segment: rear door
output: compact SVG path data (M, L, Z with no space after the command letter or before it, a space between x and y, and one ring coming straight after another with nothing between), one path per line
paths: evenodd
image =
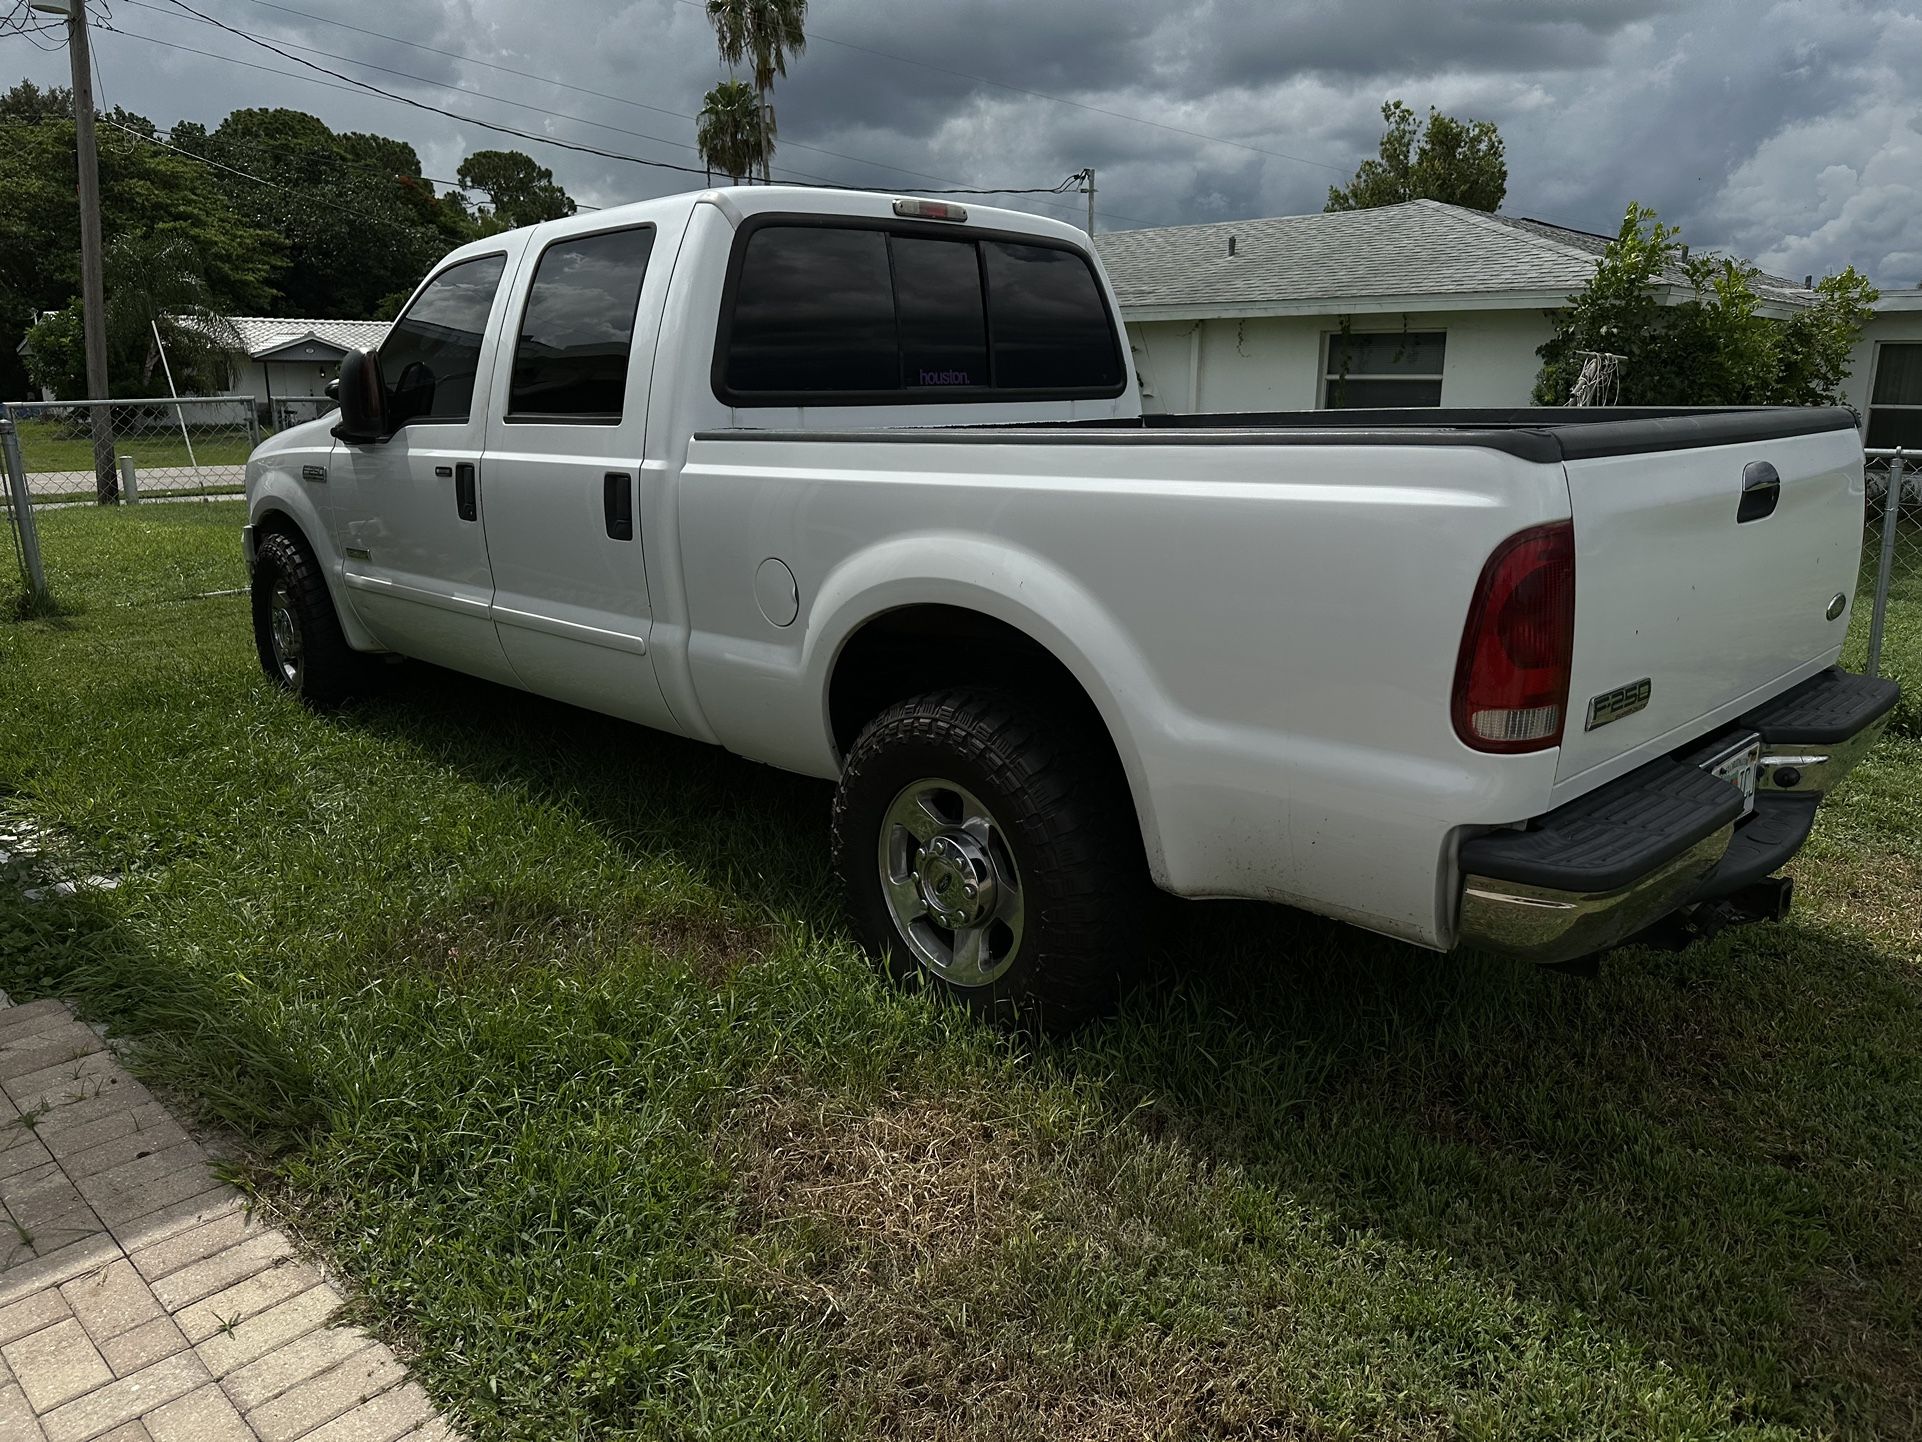
M1736 714L1833 660L1846 632L1861 538L1864 486L1859 434L1851 428L1732 444L1587 457L1566 461L1576 547L1576 619L1568 721L1557 774L1562 782L1656 740L1685 741L1706 728L1704 721Z
M522 683L534 691L656 727L673 728L647 651L652 620L641 534L646 418L652 362L669 266L655 263L656 226L649 224L594 231L572 230L546 240L525 264L531 275L494 392L494 413L484 465L486 536L494 589L492 613L500 646Z

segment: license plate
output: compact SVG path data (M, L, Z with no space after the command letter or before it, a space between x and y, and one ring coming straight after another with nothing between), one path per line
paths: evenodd
M1737 787L1743 793L1744 803L1742 815L1746 816L1754 810L1758 770L1762 749L1762 739L1758 736L1752 736L1701 764L1703 769Z

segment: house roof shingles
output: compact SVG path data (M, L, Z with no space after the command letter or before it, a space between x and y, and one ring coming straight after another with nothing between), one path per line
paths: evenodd
M1414 296L1463 297L1523 293L1574 294L1588 281L1609 238L1527 218L1492 215L1426 199L1372 209L1106 233L1095 242L1124 310L1350 301L1387 300ZM1792 304L1807 292L1778 277L1763 277L1768 297ZM1670 284L1687 284L1678 272L1668 277ZM1227 254L1231 235L1236 243L1234 256Z
M375 348L384 338L391 323L386 321L322 319L246 316L225 317L238 334L248 355L255 358L272 353L311 337L341 350Z

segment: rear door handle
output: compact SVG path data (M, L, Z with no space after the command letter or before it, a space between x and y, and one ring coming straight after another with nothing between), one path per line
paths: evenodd
M454 470L457 516L463 521L472 522L477 520L477 480L475 464L470 462L456 463Z
M604 512L606 533L609 538L621 541L631 541L634 535L633 518L632 479L629 473L609 472L604 475Z
M1781 486L1779 474L1775 466L1767 461L1750 462L1744 469L1737 519L1739 524L1761 519L1771 515L1778 504Z

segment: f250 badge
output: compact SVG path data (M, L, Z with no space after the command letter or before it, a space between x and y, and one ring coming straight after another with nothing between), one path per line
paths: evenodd
M1652 682L1650 678L1644 678L1593 697L1588 706L1585 730L1591 731L1647 708L1652 694Z

